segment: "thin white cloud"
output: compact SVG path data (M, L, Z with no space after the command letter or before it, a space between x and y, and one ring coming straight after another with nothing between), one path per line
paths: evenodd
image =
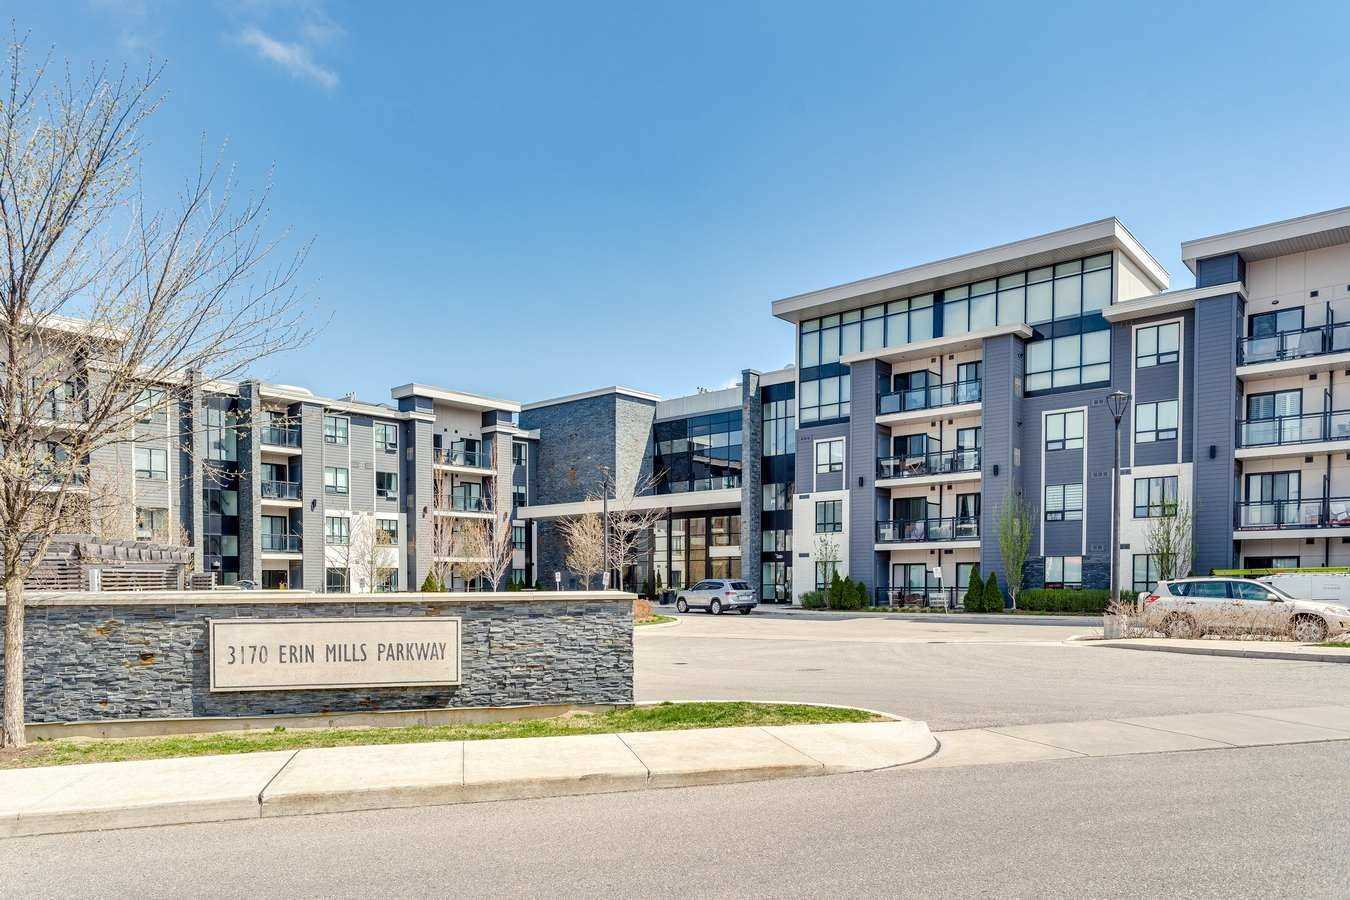
M239 33L239 39L247 46L251 47L260 57L280 66L295 77L311 81L328 90L335 89L339 81L337 73L315 61L308 47L300 43L283 41L269 35L256 26L249 26Z

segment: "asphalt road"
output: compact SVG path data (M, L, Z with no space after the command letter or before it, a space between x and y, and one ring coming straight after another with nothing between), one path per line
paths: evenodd
M683 615L676 626L637 629L636 686L638 699L735 699L811 701L863 706L925 721L935 730L1081 720L1109 717L1341 704L1350 696L1350 665L1147 653L1065 642L1069 636L1093 632L1092 622L1072 626L936 623L914 620L759 615L747 616Z
M31 898L87 896L148 898L193 896L256 897L618 896L924 896L1344 897L1350 877L1350 811L1345 802L1350 745L1340 743L1059 761L922 771L901 769L855 775L660 791L18 839L0 842L0 870L16 896Z

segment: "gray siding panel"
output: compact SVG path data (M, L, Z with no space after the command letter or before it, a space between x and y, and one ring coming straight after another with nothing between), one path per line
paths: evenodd
M1241 301L1237 294L1199 300L1196 305L1195 434L1193 501L1196 548L1194 571L1200 573L1232 565L1235 485L1237 478L1234 456L1235 431L1238 409L1238 388L1235 375Z

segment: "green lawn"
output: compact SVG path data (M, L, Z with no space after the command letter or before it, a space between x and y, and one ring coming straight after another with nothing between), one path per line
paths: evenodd
M676 617L657 614L651 615L651 617L634 622L636 626L643 626L667 623L676 621Z
M553 736L721 727L877 721L882 718L861 710L793 704L762 704L738 702L711 702L703 703L667 703L629 708L600 713L570 713L561 717L478 724L376 728L335 728L286 731L245 732L125 739L73 738L37 741L21 751L0 751L0 769L128 760L243 753L323 747Z
M1338 640L1334 641L1327 641L1316 645L1320 647L1345 648L1350 648L1350 641Z

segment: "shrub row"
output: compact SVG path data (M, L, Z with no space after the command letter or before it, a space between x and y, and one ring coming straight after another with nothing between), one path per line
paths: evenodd
M1111 591L1104 589L1028 589L1020 592L1018 596L1018 607L1023 610L1039 612L1090 613L1103 613L1108 605Z
M978 565L972 569L968 588L963 601L964 611L971 612L1000 613L1004 611L1004 600L996 572L991 572L987 581L982 579Z

